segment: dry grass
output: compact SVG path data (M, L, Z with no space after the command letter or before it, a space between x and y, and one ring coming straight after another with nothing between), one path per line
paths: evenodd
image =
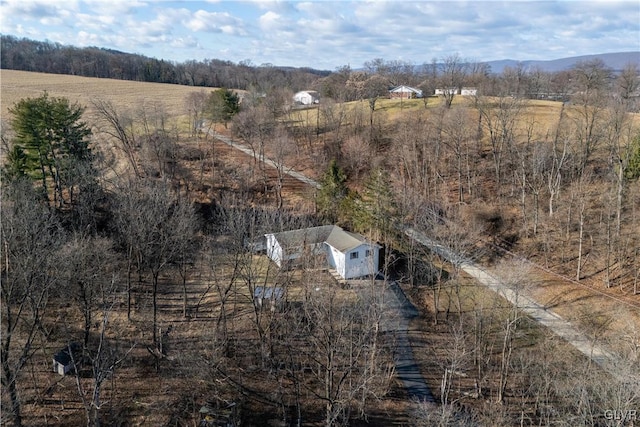
M8 70L1 70L0 74L1 86L1 110L2 117L6 117L9 108L21 99L38 97L46 90L52 97L66 97L71 101L87 107L89 114L91 110L91 102L95 99L103 99L111 102L118 108L129 108L152 104L161 103L173 115L185 115L186 111L184 105L186 96L193 92L214 90L210 88L200 88L171 84L151 83L98 78L91 78L75 76Z

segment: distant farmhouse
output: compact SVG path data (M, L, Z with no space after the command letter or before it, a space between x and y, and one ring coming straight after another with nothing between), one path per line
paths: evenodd
M404 99L423 98L423 91L409 86L402 85L393 88L389 90L389 95L391 99Z
M477 96L477 89L472 87L464 87L460 89L456 88L439 88L435 89L435 95L451 95L472 96Z
M320 99L319 93L316 91L309 90L307 91L301 91L296 93L293 98L294 103L303 105L307 105L318 104Z
M476 96L477 94L477 89L472 87L463 87L462 89L461 87L460 94L462 96Z
M266 253L280 267L286 267L305 255L318 256L324 256L329 267L333 269L344 279L351 279L375 275L378 271L380 247L378 244L369 241L362 235L345 231L341 227L333 225L322 226L288 231L277 233L266 234Z

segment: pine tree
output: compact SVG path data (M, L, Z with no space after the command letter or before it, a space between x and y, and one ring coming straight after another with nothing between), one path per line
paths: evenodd
M378 241L387 241L394 233L397 209L394 197L390 185L390 180L387 172L381 168L377 168L372 171L370 176L366 182L362 195L356 202L357 211L354 220L356 228L361 232L370 232L375 233Z
M79 184L78 170L88 170L85 166L91 163L92 157L88 139L92 132L81 119L84 109L76 104L70 104L67 98L50 98L46 92L41 97L19 100L9 111L13 116L12 127L16 134L4 168L5 176L10 179L25 176L40 182L44 193L48 197L53 196L53 206L60 207L73 201L73 188Z
M346 175L334 159L329 165L321 181L321 187L317 196L317 207L319 215L323 218L332 223L339 222L341 215L342 207L342 203L348 195L348 189L346 185Z
M239 112L239 97L235 92L225 88L221 88L211 93L208 100L207 111L210 119L215 123L223 123L226 129L229 120Z
M625 173L625 178L632 180L640 177L640 135L637 135L631 144L627 167L626 166Z

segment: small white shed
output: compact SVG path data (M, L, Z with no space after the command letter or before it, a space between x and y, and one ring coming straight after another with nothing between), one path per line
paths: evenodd
M78 343L71 343L71 344L63 348L53 355L53 371L63 376L75 369L75 364L80 362L82 346Z
M301 91L296 93L293 98L294 103L306 105L318 104L320 99L319 93L316 91L307 90L309 91Z

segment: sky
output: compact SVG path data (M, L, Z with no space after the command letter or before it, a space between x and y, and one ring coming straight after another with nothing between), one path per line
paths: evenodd
M260 65L265 64L333 70L346 65L356 68L373 59L398 60L418 65L456 55L464 59L478 62L504 59L523 60L547 60L600 53L640 51L640 1L497 1L366 0L350 1L273 1L261 0L239 1L209 0L187 1L139 0L0 0L0 30L2 34L81 47L96 46L178 62L193 60L217 59Z

